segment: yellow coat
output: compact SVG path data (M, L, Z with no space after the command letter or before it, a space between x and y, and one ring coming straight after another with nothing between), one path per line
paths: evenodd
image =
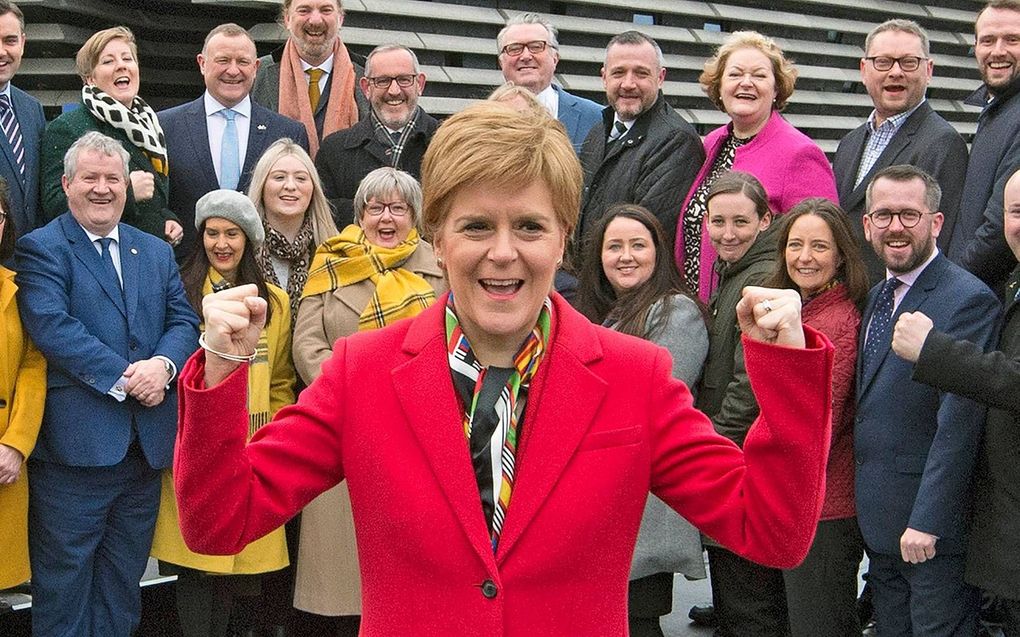
M157 519L151 555L166 562L212 573L229 574L256 574L280 569L288 565L288 555L283 526L251 544L235 556L215 556L198 554L187 548L181 535L171 469L163 471L160 512ZM248 408L250 416L249 437L259 428L268 422L279 409L294 402L295 374L291 357L291 343L289 299L285 292L277 286L268 284L273 306L272 322L262 331L257 348L258 356L250 366ZM204 295L212 292L210 277L219 278L211 269L203 288Z
M40 428L45 404L46 384L46 361L23 332L15 298L16 287L13 272L0 265L0 443L16 449L27 459L35 445ZM30 579L27 536L28 495L27 468L23 463L19 477L13 484L0 486L0 589L18 585Z

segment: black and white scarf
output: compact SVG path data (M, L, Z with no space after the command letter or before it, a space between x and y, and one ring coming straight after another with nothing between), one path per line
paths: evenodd
M399 164L402 152L408 140L415 128L421 109L416 107L411 119L401 128L399 139L394 141L388 130L372 109L369 113L373 124L376 137L384 146L390 148L389 153L390 167L399 168Z
M164 176L168 174L167 154L165 136L160 126L155 112L139 97L135 97L129 109L94 85L85 85L82 89L81 97L84 105L94 117L124 132L134 145L147 156L156 172Z

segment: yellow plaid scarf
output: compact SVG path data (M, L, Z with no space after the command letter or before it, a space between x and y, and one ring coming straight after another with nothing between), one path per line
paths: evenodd
M401 267L418 247L420 239L416 230L412 229L406 239L393 249L374 245L367 240L362 229L354 224L348 226L339 234L320 245L314 257L301 298L319 294L370 279L375 285L375 292L359 317L359 331L380 328L396 320L415 316L435 300L435 292L424 278Z

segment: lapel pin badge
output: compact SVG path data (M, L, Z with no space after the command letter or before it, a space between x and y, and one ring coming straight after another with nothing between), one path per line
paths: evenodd
M136 255L138 254L138 250L135 248L131 248L130 250L131 254Z
M262 124L258 124L260 125L257 125L257 130L263 131L267 129L266 125Z

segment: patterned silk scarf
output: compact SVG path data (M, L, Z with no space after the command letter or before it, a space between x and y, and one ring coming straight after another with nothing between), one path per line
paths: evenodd
M414 317L431 304L436 299L434 289L419 275L401 267L418 247L420 239L416 230L412 228L406 239L394 248L381 247L367 241L363 229L353 224L346 227L341 233L320 245L313 260L301 298L312 296L369 279L374 283L374 294L359 317L359 331L380 328L402 318Z
M307 215L293 242L264 222L265 240L256 253L256 258L263 275L267 281L283 288L273 267L271 257L274 257L282 261L289 262L289 276L285 290L290 300L292 326L296 319L298 306L300 302L302 290L308 277L309 267L309 253L314 243L314 237L310 219Z
M164 176L168 175L168 166L165 136L160 126L155 112L139 97L135 97L129 109L94 85L85 85L82 89L81 96L84 105L94 117L124 132L131 142L145 154L156 172Z
M446 308L446 332L448 344L448 358L454 383L464 407L463 424L481 497L483 512L489 528L492 549L495 554L510 500L515 478L515 454L529 386L536 373L548 343L551 321L551 300L546 299L535 326L514 358L514 368L483 367L476 359L458 321L451 291ZM499 484L498 497L494 497L494 487Z

